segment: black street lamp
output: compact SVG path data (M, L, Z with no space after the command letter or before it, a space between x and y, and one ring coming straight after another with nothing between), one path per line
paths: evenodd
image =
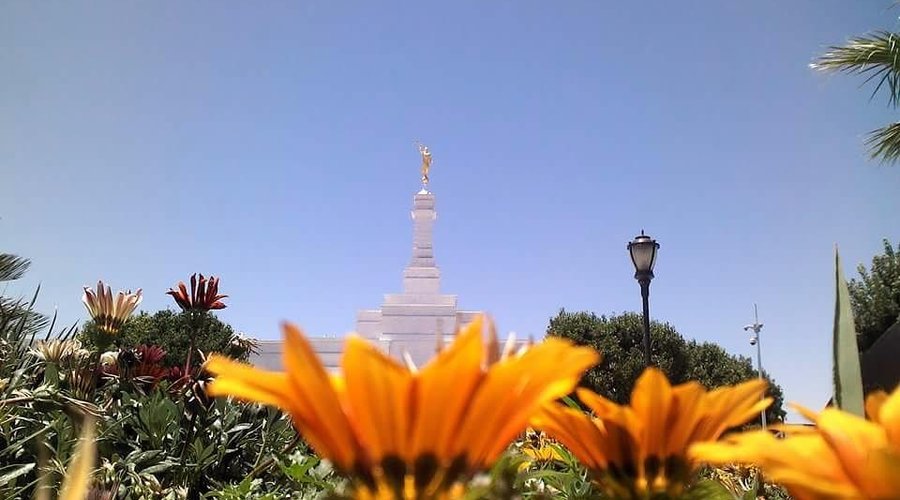
M642 229L642 233L627 245L635 270L635 279L640 283L643 306L643 324L644 328L643 337L644 363L646 368L651 366L651 351L649 309L649 285L654 276L653 271L658 250L661 245L645 234Z

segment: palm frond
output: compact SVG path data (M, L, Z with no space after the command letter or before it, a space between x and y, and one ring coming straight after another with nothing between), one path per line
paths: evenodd
M883 31L873 33L850 39L845 45L830 47L828 51L809 66L815 70L867 75L865 82L877 81L872 97L884 86L888 85L890 105L895 107L900 105L900 34Z
M895 163L900 160L900 123L893 123L889 125L871 132L866 139L865 143L868 148L871 158L878 160L884 163Z
M50 321L48 317L35 311L34 305L40 292L40 286L38 286L30 301L20 298L13 298L0 296L0 340L15 345L25 342L26 337L32 337L28 342L29 347L36 333L46 327Z
M30 260L11 254L0 254L0 282L16 280L22 277L30 266Z

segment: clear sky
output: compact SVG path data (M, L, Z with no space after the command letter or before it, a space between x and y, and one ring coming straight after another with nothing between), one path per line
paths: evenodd
M858 78L815 74L806 65L827 46L872 29L898 27L891 1L763 1L745 2L462 1L458 2L2 2L0 15L0 249L32 258L29 277L5 291L26 294L42 284L39 308L69 323L85 318L80 288L102 278L116 288L144 288L143 310L175 307L163 291L196 271L218 275L229 305L219 316L242 332L277 339L281 320L297 321L313 334L340 335L352 329L357 309L379 307L384 293L398 291L411 246L409 211L418 183L417 138L433 150L432 189L437 197L436 253L446 292L459 294L460 307L492 312L501 330L540 335L559 308L606 313L640 309L640 298L625 244L643 228L662 243L651 294L651 313L691 338L714 341L735 353L752 353L742 326L752 321L753 302L760 304L765 362L790 399L816 408L829 399L834 245L839 244L849 272L881 250L881 238L900 239L900 170L867 162L861 138L894 116L883 97L870 101Z

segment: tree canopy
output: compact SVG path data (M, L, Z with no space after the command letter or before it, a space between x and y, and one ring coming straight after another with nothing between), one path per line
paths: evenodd
M167 352L165 362L166 366L184 366L192 337L194 337L194 348L206 354L217 352L239 359L246 359L248 354L247 347L238 342L238 337L230 325L226 324L210 313L199 314L192 319L190 313L177 312L170 310L161 310L151 314L143 311L129 319L122 328L118 336L117 343L120 347L133 348L143 344L159 346ZM102 335L92 321L87 321L82 328L82 339L90 344L97 335ZM195 353L192 364L196 365L200 361Z
M599 316L590 312L569 312L563 309L550 320L546 334L569 338L578 344L592 346L604 355L601 363L587 371L580 384L620 404L629 402L632 387L643 369L641 340L643 335L642 316L636 313L626 313L609 316ZM695 379L708 388L734 384L757 377L759 373L753 368L750 358L732 355L716 344L707 342L687 341L671 324L651 321L652 359L654 364L662 370L674 385ZM784 415L782 389L763 373L770 382L768 394L775 401L767 411L768 422L783 421Z
M860 351L864 351L870 346L886 331L900 319L900 243L895 250L888 239L884 239L884 253L873 257L870 270L860 263L858 269L859 279L852 279L849 284L850 298L853 310L858 343Z

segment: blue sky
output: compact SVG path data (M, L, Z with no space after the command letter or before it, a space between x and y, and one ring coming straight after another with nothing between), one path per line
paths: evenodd
M461 307L492 312L501 330L540 335L559 308L607 313L638 309L641 301L624 244L643 228L662 243L651 298L652 317L670 322L688 337L717 342L735 353L752 353L742 326L751 321L754 301L760 305L765 363L791 399L816 408L829 398L833 247L839 244L848 272L880 251L882 237L898 240L900 170L867 162L861 140L866 132L894 118L883 97L870 101L856 78L815 74L806 65L827 46L872 29L897 27L898 12L885 1L764 1L752 2L513 2L197 2L177 4L102 2L66 3L6 2L0 5L0 235L3 250L32 258L32 272L6 292L27 294L41 283L40 308L70 323L84 318L80 288L101 278L118 288L144 288L144 310L174 307L163 291L196 271L219 275L230 306L219 315L238 329L263 338L278 338L280 320L297 321L313 334L341 334L352 329L356 310L380 305L383 293L397 291L411 248L410 204L418 185L417 138L433 150L432 190L437 196L436 252L446 292L459 294Z

